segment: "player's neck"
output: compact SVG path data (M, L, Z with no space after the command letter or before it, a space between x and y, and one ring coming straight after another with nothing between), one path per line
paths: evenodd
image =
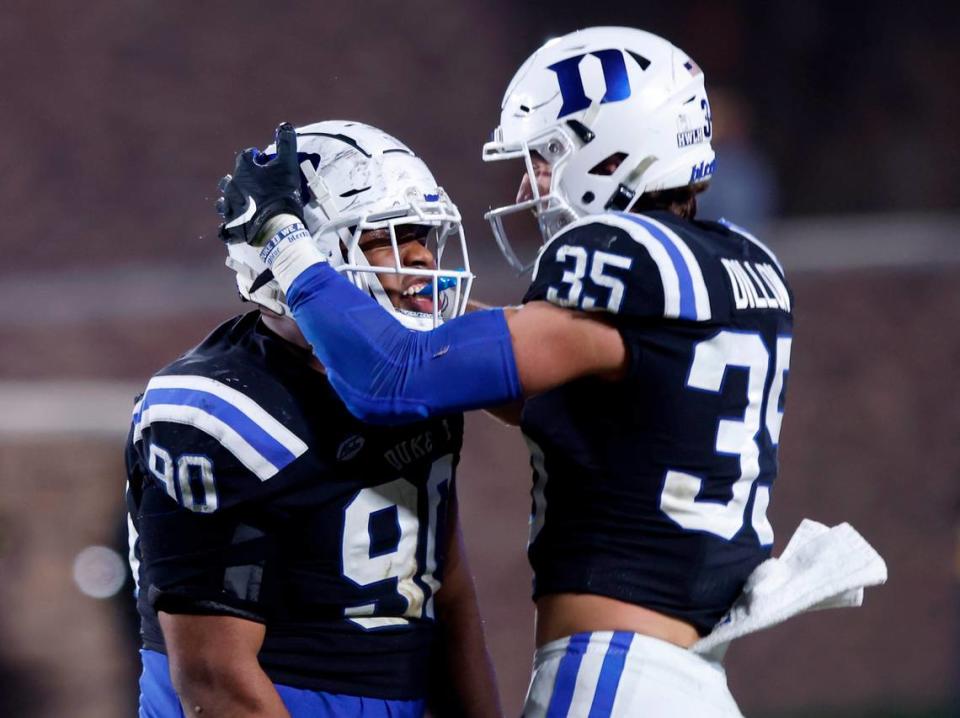
M325 373L325 368L313 354L311 346L297 326L293 319L287 316L282 316L261 310L261 319L265 327L278 337L302 351L309 366L318 372Z

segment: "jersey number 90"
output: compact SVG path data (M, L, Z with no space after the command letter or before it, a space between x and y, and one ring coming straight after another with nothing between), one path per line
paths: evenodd
M362 627L370 629L406 624L409 618L434 618L433 596L441 585L435 575L438 567L438 535L441 531L443 501L448 495L452 473L452 456L448 455L433 462L426 484L426 530L422 532L418 509L420 504L418 487L403 478L360 490L345 508L341 557L343 576L360 587L368 587L386 580L396 580L396 592L406 601L406 609L401 613L381 608L376 601L346 608L345 615ZM371 527L377 514L396 520L398 539L394 545L376 550Z

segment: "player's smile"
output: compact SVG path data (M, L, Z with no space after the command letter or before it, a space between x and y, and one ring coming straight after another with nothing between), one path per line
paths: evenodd
M377 276L393 305L399 309L426 314L432 314L434 310L432 292L425 295L417 294L424 288L430 286L430 281L423 276L386 274L382 273ZM397 242L401 266L405 268L418 268L431 270L436 268L435 258L426 244L428 228L417 225L402 225L396 228ZM389 231L385 229L364 231L360 243L360 247L369 263L374 266L395 267L395 261Z
M400 295L396 297L391 291L390 296L395 306L412 311L424 313L432 313L434 306L432 291L428 294L424 295L418 293L423 289L431 286L431 283L419 277L410 277L408 281L404 283L404 288Z

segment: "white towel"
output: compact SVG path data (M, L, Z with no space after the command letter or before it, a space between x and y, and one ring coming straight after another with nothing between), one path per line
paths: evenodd
M725 616L710 633L690 648L710 660L721 661L731 641L746 635L778 624L800 613L828 608L862 605L864 587L882 584L887 580L887 568L883 559L853 527L846 522L831 528L805 518L791 538L781 556L764 561L748 577L742 593Z

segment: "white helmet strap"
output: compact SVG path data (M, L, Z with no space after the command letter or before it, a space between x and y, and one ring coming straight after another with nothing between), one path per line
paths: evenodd
M620 211L629 212L639 199L643 192L641 188L643 176L646 172L658 159L653 156L647 156L640 160L627 174L621 183L618 188L618 193L625 190L628 200L626 204ZM610 198L612 203L614 198Z
M308 187L313 197L313 201L318 205L328 221L332 222L340 216L328 186L310 160L304 160L299 166L307 182ZM347 247L351 238L349 230L344 227L338 231L339 238Z
M592 128L603 105L595 101L592 101L590 106L586 111L580 121L588 128L592 130Z

